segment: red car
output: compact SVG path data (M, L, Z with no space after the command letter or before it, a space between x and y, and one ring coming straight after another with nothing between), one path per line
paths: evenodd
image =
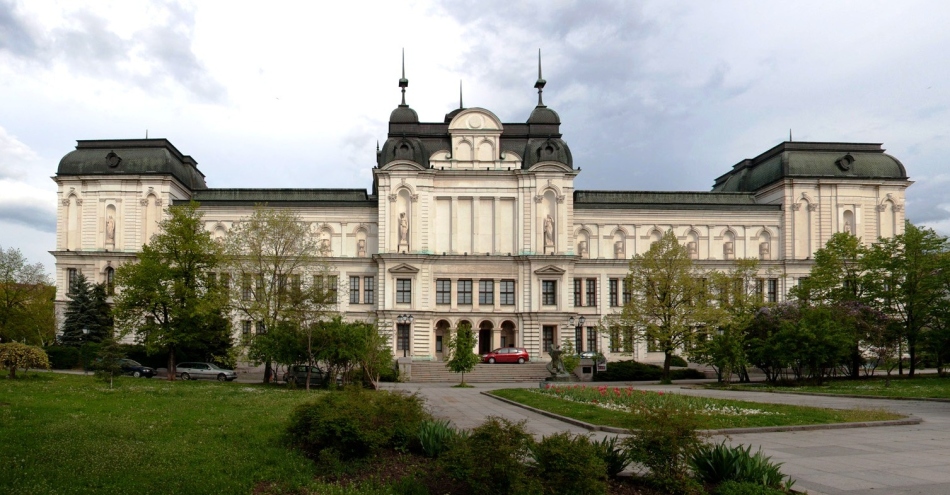
M525 348L508 347L504 348L499 348L481 356L483 362L491 364L498 363L517 363L521 364L529 361L529 356L528 352Z

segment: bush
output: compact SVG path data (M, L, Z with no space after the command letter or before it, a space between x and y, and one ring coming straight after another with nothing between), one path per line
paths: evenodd
M49 369L50 365L47 355L42 348L36 346L32 346L20 343L13 342L0 344L0 367L9 370L8 378L15 379L17 369L23 369L36 368Z
M595 377L595 381L647 381L660 380L662 375L662 368L654 365L641 363L631 360L609 362L606 371L598 372ZM701 379L706 377L701 372L695 369L683 369L681 370L671 370L671 379L675 380L690 379Z
M593 442L593 445L597 448L599 457L604 461L608 477L613 478L617 477L631 462L630 454L620 441L618 437L604 437L600 442Z
M379 378L380 382L394 383L399 381L399 376L400 376L398 368L394 365L395 366L390 366L381 368Z
M755 483L761 486L773 488L790 488L793 483L790 479L785 482L786 476L780 472L781 463L772 463L769 457L764 455L760 450L755 454L751 454L751 446L741 446L729 447L723 442L717 445L704 445L691 455L691 462L697 478L702 482L715 484L730 481L744 483Z
M419 443L424 454L428 457L434 458L439 456L443 452L447 451L459 438L457 430L450 425L449 421L445 420L428 420L421 423L418 437Z
M322 450L333 449L343 460L367 456L381 448L391 448L406 451L416 442L421 423L430 418L423 408L423 400L416 395L406 395L384 391L370 392L355 388L349 388L344 391L324 394L314 402L298 406L292 414L287 432L289 442L313 457L317 457Z
M671 355L670 365L676 367L687 367L688 363L685 359L678 355Z
M79 349L70 346L54 345L44 349L47 354L52 369L75 369L79 364L80 356Z
M80 364L85 369L91 369L92 364L96 359L100 349L100 344L92 342L88 342L79 347L80 357Z
M770 488L758 483L746 482L727 481L719 485L713 492L714 495L783 495L786 493L781 490Z
M537 474L545 493L572 495L607 494L606 467L599 454L599 450L588 437L564 432L545 437L530 449L536 464Z
M457 443L439 458L440 465L452 478L468 487L472 493L515 494L533 494L540 493L540 487L537 481L529 476L526 461L534 440L525 428L525 421L514 423L502 418L489 417L486 422L472 430L465 439Z
M696 451L704 444L698 429L699 423L695 412L687 409L678 409L676 405L662 401L658 406L640 413L643 419L641 429L632 430L630 437L624 440L633 461L642 464L648 468L653 479L667 486L678 486L688 477L690 461Z

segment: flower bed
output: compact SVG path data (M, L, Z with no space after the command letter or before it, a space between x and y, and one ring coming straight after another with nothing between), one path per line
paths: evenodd
M577 403L595 405L604 409L641 414L664 405L673 405L679 410L689 410L698 414L743 416L756 415L779 415L783 413L748 407L741 407L713 402L706 398L642 390L631 387L613 387L605 385L596 386L578 385L548 385L543 389L533 390L537 393L550 396Z

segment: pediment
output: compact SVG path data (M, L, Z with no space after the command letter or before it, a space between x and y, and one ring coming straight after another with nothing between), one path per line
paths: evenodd
M567 165L560 162L551 161L537 162L528 168L533 171L547 171L570 172L574 170Z
M554 265L548 265L538 269L534 271L535 274L540 275L562 275L567 271Z
M415 274L419 272L419 269L408 264L402 263L387 270L391 273L400 274Z
M395 171L416 171L425 170L425 167L415 162L403 160L389 162L380 168L384 170Z

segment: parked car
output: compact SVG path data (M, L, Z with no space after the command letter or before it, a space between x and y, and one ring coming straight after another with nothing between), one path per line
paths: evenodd
M120 359L120 365L123 373L130 375L137 378L139 377L152 378L156 373L155 369L143 365L136 361L129 359Z
M509 347L496 349L481 356L483 362L491 364L498 363L517 363L521 364L529 361L529 353L525 348Z
M283 376L283 380L286 382L294 381L297 386L305 386L307 377L308 368L310 368L310 380L311 386L322 384L324 380L324 373L320 368L315 366L311 367L307 365L293 365L288 367L288 371Z
M200 362L185 362L177 364L175 373L183 380L199 379L203 378L210 379L215 379L219 381L234 381L237 377L236 371L222 368L212 363Z

